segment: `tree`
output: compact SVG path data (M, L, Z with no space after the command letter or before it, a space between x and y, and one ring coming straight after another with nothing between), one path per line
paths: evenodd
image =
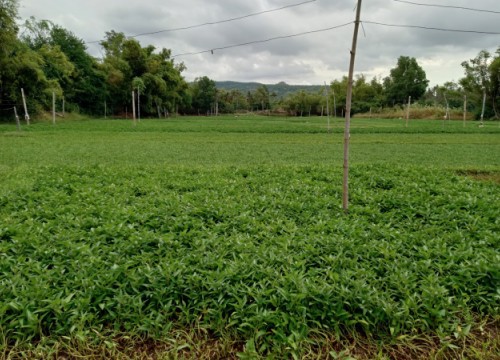
M48 79L57 80L65 100L67 109L71 111L77 110L91 114L102 114L102 107L105 100L105 88L104 74L100 70L97 61L89 55L84 42L69 31L47 20L38 21L32 16L25 24L25 30L21 38L24 44L41 55L44 61L43 69Z
M17 35L18 29L16 22L18 4L17 0L0 0L0 106L5 102L10 103L15 100L8 96L11 87L8 80L13 78L12 74L13 70L12 65L12 58L18 45Z
M408 97L411 96L413 100L417 100L425 94L429 82L426 77L425 71L419 66L415 58L411 58L406 56L400 56L395 68L391 69L389 77L384 79L384 83L386 96L386 100L389 105L404 104L408 101Z
M0 0L0 70L3 63L11 54L17 41L17 36L18 28L15 21L17 16L18 3L17 0Z
M215 81L210 79L206 76L196 79L195 80L191 87L192 100L193 108L199 113L209 113L211 110L216 100L216 95L217 91Z
M460 83L469 94L470 98L475 102L476 118L481 111L483 95L485 92L487 99L486 117L492 117L499 118L499 112L498 105L500 94L500 46L496 52L496 56L492 56L491 53L485 50L480 51L474 59L462 62L462 66L465 72L465 77L460 80Z
M258 108L263 111L267 109L270 109L270 95L268 87L265 85L261 85L255 90L254 97L253 96L254 100L255 101Z
M51 34L50 43L55 46L58 46L75 68L71 77L72 84L63 88L66 103L72 107L77 107L82 112L90 114L102 114L102 104L106 96L105 78L104 74L100 68L98 62L91 56L87 53L87 49L84 41L76 36L71 32L55 24L51 29L50 36Z

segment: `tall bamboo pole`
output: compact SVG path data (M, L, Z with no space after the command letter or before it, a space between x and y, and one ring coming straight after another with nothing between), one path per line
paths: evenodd
M55 100L56 98L54 90L52 93L52 122L54 126L56 123L56 109Z
M329 90L327 86L326 81L323 83L325 84L326 100L326 105L327 119L327 123L328 127L327 128L327 132L330 133L330 117L329 100Z
M406 117L406 127L408 127L409 120L410 116L411 97L412 96L409 96L408 101Z
M141 121L140 104L140 90L141 89L137 88L137 115L139 123Z
M345 127L344 138L344 162L343 166L344 170L343 181L343 208L346 213L348 211L349 201L349 152L350 130L351 107L353 82L354 68L358 33L359 29L362 0L358 0L353 38L350 62L348 78L348 83L346 101Z
M28 113L28 109L27 108L25 95L24 90L22 87L21 90L23 104L25 116L25 119L27 123L27 125L30 125L30 117Z
M467 106L467 97L468 96L464 95L464 103L463 120L463 127L467 126L466 125Z
M483 97L482 110L480 120L480 127L483 127L484 125L483 121L484 119L485 108L486 102L486 91L487 90L483 89Z
M135 91L132 91L132 105L133 117L133 121L135 127L136 124L136 117L135 100Z
M16 123L17 129L19 131L21 131L21 127L20 120L18 115L16 106L13 107L14 111Z

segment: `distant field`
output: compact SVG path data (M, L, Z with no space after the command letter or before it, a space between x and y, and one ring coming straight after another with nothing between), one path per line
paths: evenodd
M58 123L55 127L50 124L37 124L18 133L13 126L0 125L0 144L2 148L1 166L40 165L132 164L137 165L162 164L196 165L304 164L341 165L343 156L343 123L338 119L331 121L331 133L327 133L327 118L222 117L218 118L178 118L170 120L145 120L134 127L130 120L96 120ZM351 157L353 164L407 164L445 168L488 169L500 169L500 126L496 123L486 123L485 128L479 128L477 122L470 123L464 128L462 122L414 121L407 128L402 120L354 119L352 126L352 148Z
M403 120L353 119L351 140L351 211L345 215L341 209L343 122L331 120L331 133L327 132L327 118L222 117L145 120L134 127L130 120L95 120L65 121L57 124L37 123L18 132L13 124L0 126L0 353L5 357L37 357L88 356L92 358L146 356L156 352L166 358L256 358L268 356L282 358L492 358L499 349L500 265L500 128L497 123L471 123L413 120L407 128Z

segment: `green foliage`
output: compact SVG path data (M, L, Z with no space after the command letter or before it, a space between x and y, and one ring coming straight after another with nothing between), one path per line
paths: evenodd
M413 101L418 100L425 92L429 82L426 78L425 72L418 64L415 58L400 56L396 68L391 69L390 76L384 79L384 83L386 90L387 103L392 105L397 104L406 104L410 95Z
M472 100L476 103L476 116L478 117L482 110L483 92L487 97L486 119L491 117L500 118L500 113L498 108L498 104L500 100L500 47L496 52L496 56L485 50L480 51L478 55L472 60L461 62L466 76L459 82L471 96Z
M189 106L187 91L187 85L181 74L184 69L183 64L175 65L171 58L170 50L163 49L157 53L152 45L142 48L139 42L134 39L126 39L123 33L111 32L106 33L106 40L101 43L106 52L102 70L107 78L107 99L113 112L123 112L126 106L131 106L131 92L138 88L141 92L141 113L147 116L155 114L161 109L175 111L178 105Z
M326 134L324 120L221 117L213 120L196 118L143 121L134 128L130 121L61 121L56 127L38 122L18 136L11 125L0 125L1 148L0 175L0 325L3 342L23 344L44 337L90 339L97 333L166 339L173 328L200 328L216 337L230 336L246 346L246 355L300 356L305 343L314 344L317 332L340 336L364 331L384 341L427 333L452 336L473 323L473 315L498 316L499 251L498 222L498 185L492 182L479 183L437 167L454 169L467 167L498 170L498 127L490 124L480 128L451 123L444 133L439 122L418 122L408 129L399 121L353 119L353 166L351 172L351 213L346 216L341 209L341 125L334 123L334 134Z
M372 108L376 108L380 107L384 104L386 95L386 90L377 78L373 78L369 83L363 74L357 76L353 82L353 100L351 110L351 114L367 112ZM336 80L331 83L331 89L330 104L334 105L334 99L336 108L335 110L337 114L341 114L346 106L346 93L348 84L348 80L345 75L341 80ZM333 94L335 94L335 99L333 98Z
M16 22L18 3L16 0L0 0L0 108L9 107L13 103L15 98L11 97L10 81L15 75L11 66L13 57L18 46L17 36L18 28Z
M195 80L193 84L191 84L190 89L191 94L192 98L192 105L194 110L199 114L205 114L213 112L215 106L217 91L215 81L212 80L205 76Z
M213 168L65 166L30 170L31 183L27 187L2 192L1 267L2 298L0 316L3 335L10 341L36 339L43 335L64 336L79 334L90 336L93 330L111 329L158 337L166 335L174 324L188 326L195 324L219 334L231 331L243 339L252 339L259 353L297 348L314 328L337 333L359 329L384 337L431 331L449 334L473 313L498 315L498 284L500 277L498 242L494 229L499 210L495 186L475 184L447 173L411 168L360 166L352 168L353 211L349 217L341 215L341 173L330 167L317 165Z

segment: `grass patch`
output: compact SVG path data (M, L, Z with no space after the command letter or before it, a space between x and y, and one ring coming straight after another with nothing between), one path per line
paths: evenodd
M493 182L497 184L500 184L500 172L498 171L473 170L460 170L462 171L457 171L458 174L469 177L476 180L481 181Z

